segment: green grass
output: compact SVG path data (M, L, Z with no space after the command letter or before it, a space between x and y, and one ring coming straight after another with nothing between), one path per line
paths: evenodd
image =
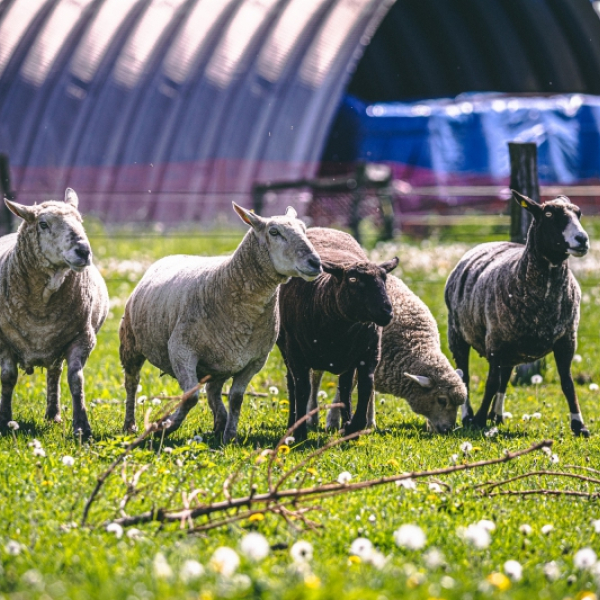
M44 423L45 377L39 370L31 377L21 374L13 400L14 418L21 424L17 434L0 437L0 598L80 599L257 598L281 599L328 598L362 599L407 598L584 598L583 592L597 590L592 574L574 569L573 554L586 546L600 552L600 540L590 521L600 518L600 507L594 499L558 497L482 497L472 486L540 468L558 470L569 464L600 467L599 394L589 390L588 383L577 388L586 422L594 435L589 439L574 439L569 430L567 401L562 396L553 359L549 359L543 385L509 388L506 407L514 416L493 439L463 428L443 438L426 432L423 419L411 413L404 401L378 395L378 431L354 443L339 446L319 457L305 483L333 482L343 470L351 472L354 481L405 472L449 466L465 440L475 447L469 459L486 460L550 437L561 463L553 466L542 452L506 464L442 478L450 487L437 494L422 480L413 491L390 485L325 500L311 517L323 526L317 531L296 531L275 515L213 531L204 536L189 536L178 526L143 525L137 540L107 532L102 524L119 515L119 504L126 492L125 481L144 465L147 469L140 478L141 491L126 505L128 515L157 507L182 504L181 492L199 488L209 497L220 496L224 479L242 461L241 479L232 492L245 495L252 472L260 491L265 490L264 468L248 458L255 447L272 448L284 432L286 420L285 372L279 352L274 349L264 370L252 380L251 390L266 392L275 385L280 394L246 398L242 413L239 445L222 448L210 436L212 419L204 397L178 432L165 441L160 454L157 443L139 448L105 485L90 514L91 527L79 528L83 506L99 475L123 449L124 400L117 334L122 306L146 263L170 252L221 253L234 248L241 234L235 232L227 236L108 236L93 226L92 245L107 279L114 305L86 369L86 392L95 443L83 446L71 437L69 392L63 380L64 427ZM207 567L214 549L224 544L237 550L245 531L259 530L277 549L258 565L242 558L239 577L227 580ZM574 373L600 383L600 348L596 282L581 281L590 298L582 307L579 351L583 360L574 365ZM404 267L403 277L431 308L439 323L445 348L444 277ZM384 569L349 561L348 547L357 536L367 536L389 559ZM460 538L456 530L486 517L497 523L490 547L478 551ZM179 394L176 382L146 364L142 374L142 395ZM394 544L393 532L404 523L419 524L428 538L423 551L404 550ZM288 547L301 538L315 546L310 578L294 569ZM524 565L523 579L502 591L486 580L512 558ZM526 489L536 485L590 491L598 487L582 482L541 478L513 483L510 489ZM476 407L481 399L487 366L483 360L472 356L472 396ZM196 559L206 566L205 576L186 584L177 575L185 559ZM174 572L172 579L155 576L153 559L162 552ZM439 548L445 558L443 567L427 567L424 550ZM278 470L302 460L309 450L301 447L282 457ZM556 560L562 576L552 584L542 575L543 564ZM322 431L311 434L308 449L324 445L333 435ZM33 456L32 439L39 439L47 456ZM9 554L10 540L22 544L18 555ZM328 376L323 386L332 398L334 379ZM541 419L522 420L521 415L541 412ZM518 528L529 523L533 533L525 536ZM74 466L63 465L63 456L74 456ZM555 528L545 536L540 529L550 523ZM114 259L133 261L120 267ZM201 443L191 440L196 434L204 437Z

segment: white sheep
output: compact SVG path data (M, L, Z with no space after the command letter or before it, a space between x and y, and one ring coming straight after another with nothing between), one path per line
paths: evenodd
M432 430L439 433L449 433L455 426L458 407L466 401L467 391L462 379L462 372L456 371L442 352L437 324L428 307L398 278L388 274L386 285L387 293L392 304L393 316L391 323L383 328L381 340L381 356L375 372L374 381L375 391L405 398L413 411L426 417ZM317 406L317 396L323 372L315 371L312 376L310 409ZM340 408L333 408L328 413L327 424L328 428L338 428L340 423ZM374 404L372 396L368 408L368 427L375 427ZM310 422L312 426L318 425L317 413ZM333 403L338 403L339 390Z
M175 377L184 391L192 389L201 378L211 375L206 390L214 418L214 430L226 443L235 439L244 392L250 380L263 366L277 338L279 329L278 300L279 285L296 275L310 281L321 273L321 261L307 237L305 224L298 220L294 208L288 208L285 216L262 218L233 203L233 207L250 229L232 256L220 257L172 256L162 259L150 267L128 300L120 330L120 358L125 371L125 386L127 394L125 430L135 430L135 396L143 363L147 360L163 372ZM197 392L173 414L167 432L177 429L189 411L199 401ZM221 399L222 384L231 376L233 380L229 395L229 415Z
M108 310L108 293L104 280L92 262L92 253L78 210L78 197L72 189L66 188L64 202L50 201L34 206L26 206L6 200L7 207L23 221L17 232L0 238L0 360L2 391L0 406L0 427L4 429L12 418L11 398L20 366L30 375L37 366L47 368L47 398L46 419L60 423L60 379L65 358L68 366L68 380L73 402L73 431L87 438L91 432L84 401L83 368L96 342L96 335L106 317Z
M466 253L450 275L446 284L445 297L448 310L448 342L457 364L464 374L464 381L468 386L469 370L469 352L472 347L489 361L489 371L482 403L475 416L468 398L463 409L463 422L484 428L488 419L502 423L505 392L514 366L536 360L553 351L562 388L570 408L571 429L575 435L590 436L582 417L570 369L576 346L579 317L580 289L566 262L569 256L582 257L589 250L589 238L580 223L580 209L563 196L541 204L513 191L514 199L534 216L524 245L505 242L482 243Z

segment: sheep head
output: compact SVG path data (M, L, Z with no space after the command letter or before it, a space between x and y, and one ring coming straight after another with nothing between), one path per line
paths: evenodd
M581 210L565 196L560 196L552 200L539 204L530 198L512 190L514 199L533 216L533 223L527 238L533 236L535 247L551 264L558 265L570 256L583 257L589 250L589 236L580 224Z
M336 264L329 261L323 261L323 270L330 275L336 287L335 293L339 310L347 318L352 321L367 323L372 322L380 326L386 326L391 322L393 315L392 306L386 288L386 275L398 265L398 257L378 265L370 262L361 262L345 265Z
M235 210L242 220L251 227L254 234L257 238L259 245L267 250L271 262L276 272L287 277L300 277L308 281L312 281L321 274L321 262L320 257L307 237L305 224L298 218L295 210L291 206L287 209L285 215L266 218L261 217L243 208L235 203L232 203Z
M427 417L429 428L438 433L448 433L454 429L456 422L458 407L467 400L467 389L462 379L463 375L459 368L454 372L448 363L448 368L441 369L425 365L419 370L419 374L415 374L406 372L403 374L408 384L408 391L404 395L412 410L416 413Z
M63 202L57 201L48 201L39 205L27 206L11 201L5 200L6 205L13 213L24 221L19 230L19 236L28 236L34 243L39 260L50 264L55 270L68 269L79 272L91 264L92 255L91 248L84 229L82 218L78 210L78 197L74 190L67 188Z

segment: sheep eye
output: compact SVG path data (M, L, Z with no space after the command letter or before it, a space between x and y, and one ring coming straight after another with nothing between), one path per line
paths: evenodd
M441 406L445 406L446 402L446 398L444 397L438 397L437 401Z
M39 225L42 230L47 230L49 227L47 223L43 221L41 221L40 220Z
M279 235L279 231L275 228L271 228L269 231L269 234L274 237L278 236Z
M553 213L549 211L548 211L544 213L546 217L551 218L553 215Z
M355 283L357 282L357 278L355 277L349 277L349 282L351 283Z

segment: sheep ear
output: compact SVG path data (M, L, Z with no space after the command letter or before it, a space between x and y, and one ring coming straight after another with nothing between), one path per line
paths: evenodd
M520 193L515 190L511 190L514 199L520 206L524 208L528 211L535 217L541 216L542 210L541 205L536 202L532 199Z
M337 278L335 279L342 280L345 270L342 266L336 264L325 260L321 260L322 270L327 273Z
M397 266L399 262L399 258L398 257L394 257L394 258L388 261L379 264L379 267L382 268L388 273L395 269Z
M456 370L457 375L458 374L461 379L463 379L464 375L463 370L459 368L457 369Z
M79 203L78 196L75 191L71 188L66 188L65 192L64 201L66 203L71 205L75 208L77 209Z
M25 220L26 222L31 223L36 220L36 212L33 208L14 202L5 199L5 203L11 212L17 216Z
M264 220L260 217L252 212L241 207L234 202L232 202L233 208L244 222L249 225L256 230L260 230L264 225Z
M285 213L285 216L293 219L294 218L298 218L297 212L296 211L293 207L289 206L288 206Z
M403 375L408 378L419 384L422 388L428 388L432 387L432 383L429 377L417 375L413 375L404 371Z

